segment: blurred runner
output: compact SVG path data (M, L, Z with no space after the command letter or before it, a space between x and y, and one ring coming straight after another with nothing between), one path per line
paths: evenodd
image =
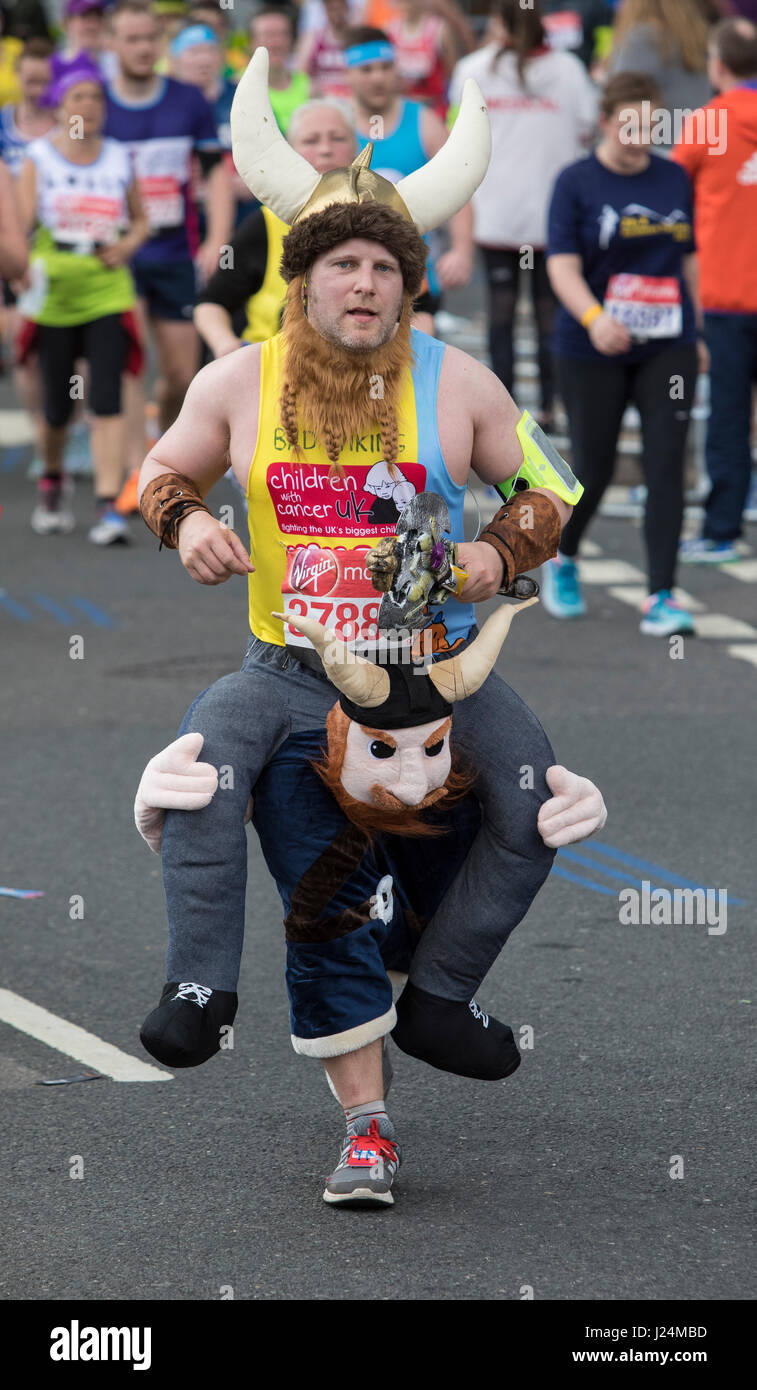
M695 109L708 101L713 92L707 72L707 45L708 25L699 0L625 0L617 13L613 34L614 40L607 67L610 77L624 72L645 73L654 80L661 94L658 105L670 118L667 129L659 122L655 131L654 143L658 153L671 148L675 140L674 114Z
M296 66L312 80L313 90L322 96L345 98L350 96L350 89L345 73L344 49L351 21L348 0L323 0L324 23L303 33L297 48Z
M56 81L83 54L101 68L106 78L112 77L115 65L113 55L105 49L105 16L108 0L66 0L63 19L64 42L62 47L55 52L52 59L52 80Z
M394 184L425 164L446 142L448 131L440 117L426 106L401 96L401 84L394 47L384 31L364 26L350 30L345 56L352 94L359 151L372 141L374 148L371 168ZM442 289L459 288L469 282L473 268L473 214L469 203L449 220L451 247L434 262L428 258L424 291L415 302L414 326L433 334L433 316L440 306Z
M60 120L55 132L31 143L19 179L19 202L26 231L36 228L31 263L31 287L19 305L31 321L27 338L37 340L44 395L44 475L38 482L38 503L32 516L32 528L39 534L71 530L73 518L63 484L62 461L66 430L83 383L75 374L76 359L83 356L89 364L90 408L93 416L91 443L95 477L95 523L88 535L99 546L128 539L127 523L112 508L122 480L125 423L121 407L121 380L130 350L139 350L132 315L136 291L127 264L149 231L126 150L102 135L105 107L102 74L83 54L77 67L68 67L50 92Z
M649 123L643 120L643 103L659 104L659 89L644 74L622 74L609 81L601 101L601 141L592 155L566 168L558 177L549 213L548 272L560 305L556 314L554 338L557 384L568 414L574 465L586 489L563 531L558 556L543 567L542 599L548 612L559 618L579 617L587 610L580 591L576 559L580 542L612 478L621 423L627 404L633 400L641 416L642 464L648 492L643 523L649 574L649 596L643 606L642 633L659 636L694 632L692 616L673 599L676 556L682 520L684 453L697 370L707 370L706 348L696 342L701 325L692 226L692 192L687 175L670 160L649 152Z
M710 407L706 443L706 464L711 484L701 537L683 542L679 558L688 563L722 563L741 559L734 543L739 539L752 476L751 440L753 384L757 379L757 26L742 18L731 18L720 23L711 33L709 71L720 95L686 121L681 142L673 151L673 157L692 177L705 335L710 355Z
M159 380L156 387L159 430L167 429L180 411L185 392L199 366L199 342L192 323L196 284L195 264L201 277L206 279L217 268L221 247L228 244L232 219L232 198L212 110L198 89L154 73L160 42L160 30L150 10L136 0L120 0L112 18L113 44L120 68L108 91L106 134L124 145L133 161L142 198L150 223L150 235L133 262L133 269L141 307L141 319L149 328L156 351ZM129 395L129 467L132 472L146 449L144 400L140 386ZM200 245L197 212L191 193L192 159L196 154L207 182L207 233Z
M264 6L254 14L250 27L252 53L258 47L266 47L269 55L269 95L276 120L282 133L286 134L293 112L311 96L311 82L307 74L294 68L295 21L291 10Z
M205 25L195 24L181 31L171 44L170 53L173 75L179 80L199 89L213 110L218 141L223 153L224 167L236 193L239 186L248 196L235 211L234 224L249 211L249 192L236 174L231 153L230 113L236 85L223 76L223 53L214 30ZM205 239L207 229L206 214L207 186L201 170L195 169L192 185L193 196L197 206L200 240Z
M31 39L23 47L16 63L21 97L17 103L0 108L0 158L15 178L20 172L30 142L48 132L55 125L55 117L44 98L50 83L50 58L53 51L51 43L43 39ZM41 467L41 456L43 423L37 355L31 352L23 365L16 364L14 370L14 386L20 401L29 414L32 423ZM2 333L9 360L13 360L15 343L20 325L20 316L16 308L16 296L8 282L2 281L3 308Z
M259 207L246 218L232 239L228 266L218 270L198 296L194 319L197 330L216 358L223 356L247 342L262 342L280 331L286 286L279 269L286 224L267 208ZM347 166L355 156L355 135L343 109L325 100L314 100L299 108L293 115L288 134L289 144L320 173Z
M386 30L395 47L397 65L405 95L430 106L443 119L446 115L448 102L447 91L450 76L461 51L468 54L475 46L475 36L468 22L456 5L445 0L395 0L397 17L386 22Z
M581 155L597 125L598 95L583 65L571 53L547 50L538 0L527 10L516 0L495 0L492 11L494 42L461 60L454 71L450 94L453 102L458 103L465 79L473 76L480 86L489 111L492 129L492 156L488 171L473 199L474 236L484 258L487 279L489 342L492 369L510 392L513 388L514 361L513 328L519 286L525 278L536 321L542 411L539 420L548 433L552 430L554 393L551 336L556 303L546 268L547 211L555 178L561 169Z

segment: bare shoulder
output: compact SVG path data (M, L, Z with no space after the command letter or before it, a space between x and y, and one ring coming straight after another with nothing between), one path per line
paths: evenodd
M259 389L261 344L250 344L210 363L200 370L191 383L190 392L195 403L209 406L215 414L222 414L230 421L242 401L249 408L251 394L257 400Z
M509 393L491 370L469 354L451 345L446 345L441 367L440 388L444 391L460 391L459 404L461 408L467 404L477 407L481 403L510 399Z

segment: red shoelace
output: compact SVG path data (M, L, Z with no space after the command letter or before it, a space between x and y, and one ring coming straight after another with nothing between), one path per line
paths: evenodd
M367 1156L369 1153L386 1160L397 1162L396 1148L394 1142L380 1135L378 1121L374 1118L371 1122L367 1135L358 1135L354 1137L347 1159L347 1164L353 1166L365 1166L372 1165L377 1158Z

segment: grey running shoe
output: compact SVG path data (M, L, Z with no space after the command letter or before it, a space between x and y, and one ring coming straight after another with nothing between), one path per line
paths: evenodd
M395 1133L390 1121L373 1117L366 1132L348 1133L343 1142L338 1165L326 1183L323 1198L326 1203L365 1206L393 1205L391 1187L401 1161L401 1151L397 1142L388 1136Z

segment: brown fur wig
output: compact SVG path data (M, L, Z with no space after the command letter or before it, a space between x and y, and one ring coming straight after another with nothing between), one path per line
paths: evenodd
M286 346L283 381L279 407L281 422L290 447L298 454L298 427L302 426L314 432L337 471L339 456L346 442L354 436L371 432L377 423L380 430L383 458L391 467L397 460L399 428L397 408L405 371L412 365L412 351L410 341L411 300L409 294L404 295L401 317L394 337L382 347L370 352L350 351L331 344L309 323L302 306L302 279L298 276L288 286L283 328ZM377 399L371 378L381 377L381 394Z
M378 242L395 256L401 267L405 288L412 301L419 293L423 280L428 249L413 224L391 208L374 201L360 203L336 204L295 223L284 240L280 271L285 281L290 282L296 277L305 275L316 259L344 241L360 238Z
M341 784L341 773L345 755L349 718L338 703L329 712L326 722L327 734L327 752L321 760L312 762L313 768L331 792L347 818L371 838L371 832L382 831L387 834L417 837L439 836L448 832L445 826L431 824L424 819L424 812L432 806L443 801L445 807L454 805L470 792L476 781L475 775L459 763L453 754L451 770L444 785L428 794L418 806L408 806L400 803L379 785L374 789L375 801L373 805L359 801L349 795Z

